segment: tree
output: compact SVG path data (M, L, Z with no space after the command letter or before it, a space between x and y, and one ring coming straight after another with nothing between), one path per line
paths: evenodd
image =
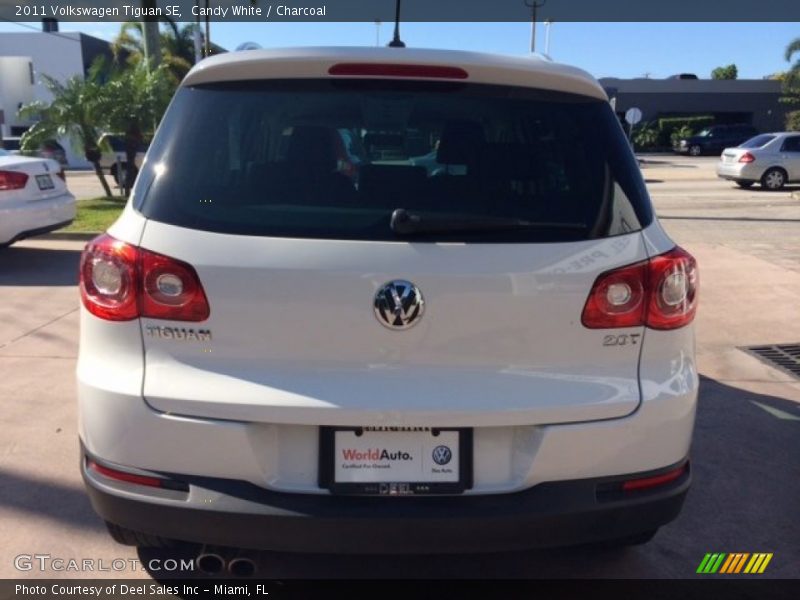
M160 62L167 66L169 72L176 84L187 74L194 62L194 49L193 36L196 25L191 24L180 27L172 21L166 21L164 29L160 35L161 58ZM124 54L126 64L134 67L144 62L145 52L145 24L141 22L131 21L122 24L119 34L112 42L112 49L116 62L121 63Z
M733 80L737 79L738 75L738 67L734 64L730 64L726 66L721 66L714 69L711 74L712 79L717 80Z
M785 51L785 60L791 63L796 53L797 58L787 71L783 74L783 91L785 95L781 100L785 102L794 103L800 102L800 38L795 38L787 47Z
M166 64L152 69L142 62L135 66L115 71L110 80L104 87L100 103L104 123L110 131L119 133L124 136L125 142L126 162L128 166L123 186L127 196L135 178L135 157L144 140L151 137L166 109L173 91L173 87Z
M99 163L101 153L98 147L99 127L101 121L103 98L103 87L95 80L73 76L63 84L46 75L42 75L42 81L53 96L53 100L49 104L38 101L24 105L19 112L21 118L38 120L23 136L20 144L23 151L32 151L39 147L43 141L60 137L69 137L75 146L83 151L86 159L93 165L96 174L107 196L112 194Z

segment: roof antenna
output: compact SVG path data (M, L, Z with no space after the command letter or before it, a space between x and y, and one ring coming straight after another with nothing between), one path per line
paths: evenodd
M395 48L402 48L406 47L405 43L400 39L399 26L400 20L400 16L401 0L396 0L396 8L394 34L393 39L389 42L388 47Z

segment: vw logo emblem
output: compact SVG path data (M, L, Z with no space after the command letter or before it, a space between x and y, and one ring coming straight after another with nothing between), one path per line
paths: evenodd
M440 445L434 448L432 453L432 457L435 463L442 466L447 464L451 461L452 457L452 453L448 446Z
M404 280L393 280L383 285L377 292L374 299L374 310L376 317L381 324L388 328L398 330L408 329L418 322L424 311L424 299L419 289L411 282Z

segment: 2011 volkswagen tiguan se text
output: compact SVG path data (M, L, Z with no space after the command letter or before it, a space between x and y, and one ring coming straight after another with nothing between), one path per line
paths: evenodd
M693 342L699 273L694 258L671 241L657 221L635 159L602 87L584 71L533 57L512 58L461 52L383 48L313 48L232 53L204 60L187 75L156 132L125 211L107 233L87 244L80 265L81 333L78 369L82 473L94 507L119 542L153 546L172 540L271 550L368 553L483 551L592 542L641 543L678 515L691 479L688 459L698 388Z

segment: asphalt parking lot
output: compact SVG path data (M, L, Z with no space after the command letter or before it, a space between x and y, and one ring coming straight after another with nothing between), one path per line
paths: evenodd
M739 348L746 346L800 343L800 200L792 198L791 190L774 193L741 189L713 177L714 158L648 157L642 168L659 215L671 236L697 257L701 270L701 306L697 321L698 365L703 380L692 454L694 483L681 516L645 546L619 551L579 548L475 556L411 557L294 556L263 553L258 554L259 576L279 578L448 577L559 577L676 578L691 577L706 552L770 552L775 554L763 577L800 578L800 379L769 366ZM66 576L53 570L18 572L14 558L22 554L110 561L137 558L137 550L113 544L84 496L78 468L74 372L78 339L77 265L82 242L36 238L0 251L0 401L5 420L0 443L0 578ZM91 178L81 173L76 179L76 192L84 198L94 195ZM149 577L148 572L127 570L103 573L115 577ZM88 578L97 573L67 573Z

